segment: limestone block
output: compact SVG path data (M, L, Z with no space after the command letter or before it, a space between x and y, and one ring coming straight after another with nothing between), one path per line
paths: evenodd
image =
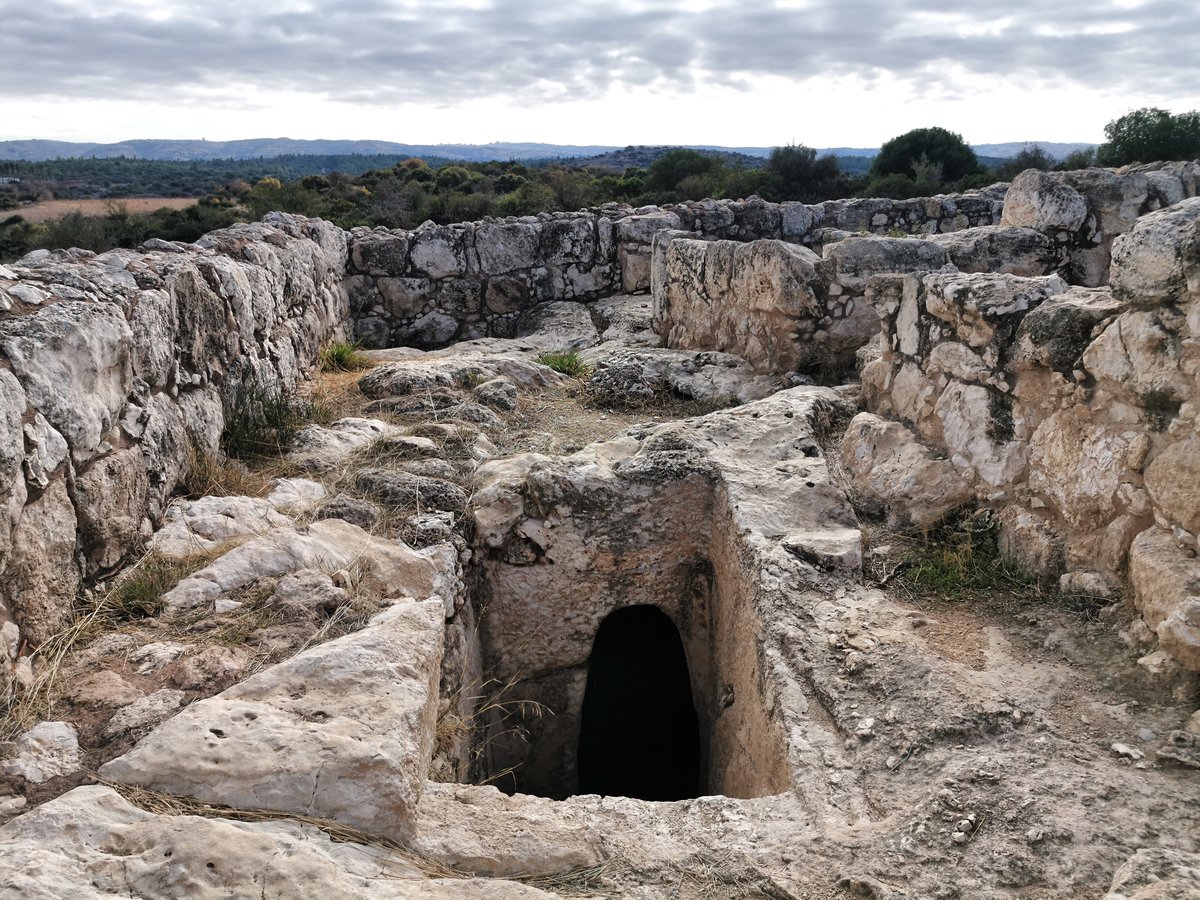
M1116 295L1135 308L1150 308L1160 304L1178 302L1187 293L1200 294L1200 198L1192 198L1172 207L1142 216L1128 232L1117 239L1113 246L1110 282Z
M1191 432L1184 435L1156 457L1145 470L1145 485L1151 499L1167 520L1194 534L1200 534L1200 435Z
M1061 246L1050 236L1034 229L1009 226L984 226L933 236L929 240L946 248L952 263L963 272L995 272L1026 277L1033 277L1053 274L1065 261Z
M1018 330L1011 368L1019 372L1039 365L1068 376L1081 365L1081 356L1092 341L1097 326L1115 317L1124 309L1124 305L1114 297L1109 289L1074 287L1045 301L1032 310L1022 319Z
M350 259L356 271L376 276L393 276L402 275L407 268L410 239L408 233L396 231L389 232L372 231L353 235L349 245Z
M261 498L208 496L193 500L178 500L167 509L164 526L153 535L149 544L151 550L171 558L182 559L195 554L209 552L246 537L262 534L273 529L292 525L292 520L278 512L270 501Z
M1066 284L1057 276L1026 278L1001 274L940 273L924 276L925 307L930 315L948 324L963 341L976 348L984 347L992 341L998 326L1016 326L1026 313L1049 298L1066 290Z
M1146 848L1140 850L1120 867L1113 876L1112 884L1102 900L1197 900L1200 896L1200 854L1176 849Z
M14 745L15 755L0 764L0 770L6 775L15 775L37 785L55 777L70 774L78 770L81 764L78 740L74 727L65 722L49 721L40 723L19 736Z
M543 224L539 249L539 258L543 265L558 266L580 263L590 267L596 259L597 244L594 219L589 215L574 215L548 221Z
M666 252L664 277L653 294L655 326L671 349L730 351L747 359L762 372L779 373L793 371L814 362L814 347L801 340L804 334L811 334L821 313L815 290L817 256L805 248L779 241L764 240L741 244L725 241L707 241L674 240Z
M1029 228L1046 232L1063 231L1073 233L1082 228L1089 213L1087 201L1078 191L1057 176L1034 169L1030 169L1019 174L1010 185L1005 199L1001 225Z
M132 385L131 331L118 306L77 302L44 306L31 316L0 319L0 345L29 400L66 439L77 461L89 458L118 419Z
M859 413L848 426L841 448L842 464L856 492L883 505L891 526L911 525L927 528L938 523L950 512L968 503L973 497L972 483L969 473L955 468L947 459L938 457L901 424L887 421L869 413Z
M301 897L349 898L356 900L535 900L556 896L525 885L494 879L429 880L418 868L398 856L374 846L334 840L318 828L286 820L254 823L204 816L155 815L130 804L111 788L88 784L52 800L0 827L0 880L14 896L42 900L70 897L80 900L110 900L114 897L146 897L205 900L289 900Z
M76 555L78 521L68 493L66 479L53 480L41 496L25 505L19 521L11 532L11 551L0 579L0 602L12 612L25 637L35 643L40 643L65 627L70 620L81 577Z
M75 479L75 507L77 512L81 546L87 560L89 573L111 569L128 556L138 552L144 539L143 526L146 517L149 477L144 456L137 447L113 452L91 462Z
M458 226L434 226L420 229L412 233L410 253L413 267L431 279L436 280L468 274L468 230Z
M1110 242L1116 236L1128 231L1141 214L1146 212L1151 187L1145 174L1129 172L1123 174L1101 168L1089 168L1063 173L1057 176L1086 198L1090 212L1094 217L1101 241Z
M181 581L162 598L168 613L201 607L212 603L224 595L259 578L280 576L306 567L333 571L354 567L388 596L425 598L437 595L448 600L452 585L448 584L435 548L417 552L404 545L373 536L358 527L337 519L316 521L301 532L293 528L278 528L234 547L209 565Z
M826 280L861 293L872 275L891 273L926 273L936 271L951 262L947 249L929 240L872 236L851 237L833 244L826 244L822 253L821 273Z
M1031 489L1052 500L1060 514L1074 526L1089 529L1099 528L1112 520L1117 510L1118 492L1122 484L1137 480L1149 450L1149 439L1140 431L1123 429L1094 420L1089 410L1085 407L1057 412L1039 425L1031 438L1029 484Z
M554 353L584 349L599 343L599 336L587 305L577 302L557 301L548 303L541 303L520 314L515 321L515 335L541 350Z
M1165 308L1153 311L1134 311L1121 314L1087 347L1082 356L1083 367L1106 389L1121 398L1139 405L1162 407L1174 403L1175 407L1193 393L1192 381L1182 370L1180 334L1185 326L1182 317Z
M160 726L130 752L106 764L100 771L107 778L218 804L296 813L332 820L376 834L402 839L411 833L419 798L432 753L444 614L441 602L401 602L375 617L365 629L312 648L213 697L194 704Z
M537 254L540 237L540 226L522 223L481 223L475 228L475 248L479 258L480 272L485 275L499 275L514 271L532 268L539 263Z
M616 224L616 237L619 242L643 245L650 245L658 232L666 230L678 230L681 225L679 217L676 213L664 209L657 212L630 216L618 220Z
M1190 671L1200 672L1200 560L1182 551L1170 530L1154 527L1142 532L1133 540L1129 554L1129 575L1134 591L1134 602L1148 625L1156 631L1165 649Z

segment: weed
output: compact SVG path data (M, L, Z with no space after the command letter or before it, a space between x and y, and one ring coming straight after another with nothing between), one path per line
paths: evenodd
M222 462L216 454L207 451L192 442L189 447L185 467L185 474L179 485L182 494L190 500L206 496L264 496L270 485L269 480L264 474L250 470L243 464L236 462Z
M927 536L924 542L916 545L909 551L900 579L912 592L962 599L978 593L1038 590L1038 577L1015 565L1000 554L996 542L999 522L989 510L983 510L965 516Z
M566 351L546 353L539 356L538 362L562 374L576 378L584 378L590 373L591 367L582 357L578 350L572 349Z
M319 356L321 372L349 372L362 370L368 368L372 365L370 359L360 352L362 348L361 343L332 342L321 349Z
M222 450L229 456L241 459L249 459L267 456L281 456L292 444L298 431L308 419L306 406L278 391L273 391L254 381L246 381L240 388L228 413L221 441Z
M210 553L196 553L183 558L173 558L151 551L116 580L104 601L104 618L111 624L134 619L151 617L159 614L163 608L163 595L186 577L209 563L215 556Z

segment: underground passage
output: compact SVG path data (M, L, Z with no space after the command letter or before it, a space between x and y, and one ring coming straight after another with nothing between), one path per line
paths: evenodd
M654 801L682 800L699 796L701 785L699 726L684 648L677 628L668 616L653 606L634 606L615 611L604 620L597 632L588 666L587 683L582 706L578 752L579 793L623 796Z

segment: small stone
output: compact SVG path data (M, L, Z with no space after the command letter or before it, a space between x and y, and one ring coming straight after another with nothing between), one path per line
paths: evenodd
M78 770L80 763L80 751L77 734L73 726L65 722L42 722L24 733L15 742L15 757L4 762L0 767L3 774L19 776L32 783L39 784L51 778L69 774Z
M1126 744L1122 743L1113 743L1109 749L1115 754L1136 761L1144 758L1145 754L1141 751Z
M183 704L185 696L183 691L164 689L155 692L118 711L106 726L103 733L106 738L114 739L135 731L146 730L171 717Z

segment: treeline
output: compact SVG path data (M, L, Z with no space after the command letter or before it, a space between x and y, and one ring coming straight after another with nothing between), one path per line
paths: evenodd
M744 198L754 194L767 200L815 202L853 196L904 198L967 190L1010 179L1025 169L1065 169L1200 157L1200 113L1175 114L1149 107L1126 114L1105 126L1107 141L1095 151L1080 151L1059 162L1034 145L994 168L981 161L960 135L942 128L915 129L886 142L865 173L845 171L837 159L802 145L777 147L759 168L717 153L678 148L668 150L647 166L613 168L506 162L469 163L385 157L282 157L262 160L174 163L140 160L59 160L47 163L0 164L0 177L15 171L21 184L0 185L0 203L5 192L18 197L30 190L29 171L61 180L105 181L104 190L114 197L136 193L168 195L208 178L210 195L195 208L133 217L118 207L98 219L75 215L42 226L25 222L17 213L0 222L0 259L10 259L31 249L76 246L101 251L116 246L134 246L150 236L189 241L209 230L278 210L325 218L345 228L363 225L410 229L427 220L442 223L576 209L615 201L637 206L710 198ZM145 180L161 169L182 180L151 190Z
M136 247L151 238L191 242L208 232L247 220L246 211L232 204L210 199L203 199L193 206L181 210L165 209L143 214L130 214L118 200L112 202L104 216L89 216L75 211L55 220L38 224L28 222L18 215L0 216L0 262L11 261L35 249L52 249L76 247L101 252L120 247Z
M400 158L392 155L286 155L274 157L244 160L167 161L120 157L110 158L66 158L40 162L0 161L0 178L19 178L18 184L0 185L0 209L14 208L18 203L47 199L98 199L154 196L169 197L207 197L215 194L232 181L243 180L256 181L267 176L291 182L307 175L339 172L354 176L396 163ZM429 162L435 166L447 161L430 157Z

